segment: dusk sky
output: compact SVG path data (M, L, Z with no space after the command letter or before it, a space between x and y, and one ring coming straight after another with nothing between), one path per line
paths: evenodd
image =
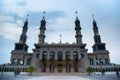
M29 46L29 52L32 53L32 49L34 48L34 43L38 43L38 36L39 32L40 22L43 16L43 11L46 11L45 18L46 16L46 30L45 34L46 34L45 42L52 43L52 42L57 43L59 43L60 39L59 35L61 34L62 43L66 43L67 42L72 43L76 41L75 38L75 29L74 31L75 26L74 22L76 17L75 11L78 11L78 15L82 29L81 31L83 36L82 40L84 41L82 42L87 44L86 48L88 49L88 52L92 52L92 45L94 44L93 33L93 28L92 24L93 20L92 15L93 13L95 15L95 19L97 23L101 37L103 43L106 43L106 49L109 50L110 54L111 63L115 63L120 64L120 46L119 48L120 42L120 0L0 0L0 64L7 63L10 61L11 53L12 50L14 49L15 43L19 42L19 38L22 32L22 28L24 24L25 18L26 20L26 15L29 14L28 21L29 21L28 28L27 37L28 35L27 43Z

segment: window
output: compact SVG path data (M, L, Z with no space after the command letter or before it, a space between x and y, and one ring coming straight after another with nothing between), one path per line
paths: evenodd
M42 59L47 59L47 52L45 50L42 54Z
M75 50L75 52L73 52L73 57L74 59L78 59L78 54Z
M31 59L33 58L28 58L27 61L27 65L31 65Z
M105 64L109 64L109 60L106 58L105 60Z
M64 54L66 55L66 59L70 59L70 52L68 51Z
M16 59L14 57L12 60L12 64L16 64Z
M17 60L17 64L20 65L22 64L22 60L20 58Z
M92 58L89 59L90 65L94 65L94 62Z
M61 51L59 51L58 54L58 59L62 59L62 57L63 55Z
M100 64L98 65L103 65L103 59L101 57L99 60Z
M50 59L54 59L55 58L55 54L54 51L51 51L50 54Z

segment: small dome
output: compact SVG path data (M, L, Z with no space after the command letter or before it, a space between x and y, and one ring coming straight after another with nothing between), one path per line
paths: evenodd
M72 44L76 44L74 41Z
M55 44L55 42L50 43L53 44Z
M67 44L71 44L68 42L64 43Z

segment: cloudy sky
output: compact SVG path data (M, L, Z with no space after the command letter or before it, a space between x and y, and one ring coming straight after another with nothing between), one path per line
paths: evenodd
M47 29L45 35L46 33L46 42L51 43L53 42L58 43L59 41L59 36L61 33L62 37L62 42L64 43L68 42L71 43L75 42L75 32L74 27L75 29L74 23L76 15L75 14L76 9L78 12L78 16L81 22L82 32L83 38L83 42L87 44L86 48L89 49L88 52L92 52L92 46L94 43L93 39L92 20L93 20L91 15L94 14L99 28L99 30L101 37L103 43L106 43L106 47L108 51L109 49L111 62L114 63L120 64L120 58L119 60L120 54L120 46L119 48L120 42L120 4L119 6L120 0L0 0L0 64L9 62L11 54L11 52L14 48L14 43L18 42L24 22L26 18L26 15L29 14L29 28L27 34L28 36L27 43L29 46L29 52L31 52L34 47L34 43L38 43L38 38L40 22L42 18L43 14L43 11L46 11L46 20L47 22L46 27Z

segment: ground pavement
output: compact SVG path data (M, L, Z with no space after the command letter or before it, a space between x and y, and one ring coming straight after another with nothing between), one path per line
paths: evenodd
M4 73L3 77L0 72L0 80L120 80L120 78L117 78L117 76L115 74L109 75L108 74L103 76L103 77L99 75L95 74L94 74L90 76L85 75L83 76L28 76L28 74L23 74L19 75L16 77L12 74L14 73L11 73L7 74L9 73Z

